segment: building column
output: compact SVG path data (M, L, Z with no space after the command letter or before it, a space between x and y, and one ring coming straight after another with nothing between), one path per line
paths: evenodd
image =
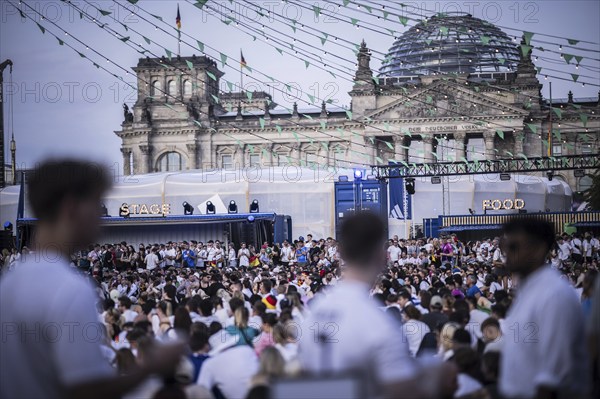
M122 148L119 150L121 150L123 157L123 172L124 176L132 175L131 174L131 149L127 148Z
M298 166L302 166L300 161L302 156L301 145L299 144L293 144L288 147L291 147L290 152L290 158L294 163L295 161Z
M188 156L190 160L189 169L193 170L198 169L198 161L197 163L198 155L198 149L201 147L196 143L191 143L186 145L188 153Z
M406 141L405 137L401 136L393 136L394 144L395 160L401 162L399 161L407 162L408 156L407 149L403 147L407 146L406 145Z
M523 141L524 143L524 135L522 131L518 131L514 133L514 143L513 154L516 158L518 154L523 154L524 152Z
M152 146L150 145L144 144L139 146L140 150L142 154L142 159L141 164L140 173L144 174L147 173L151 173L152 169L151 163L152 159L151 155L152 153Z
M562 135L564 135L564 139L566 142L564 146L563 144L563 154L566 155L576 155L578 133L576 132L570 132Z
M457 132L453 134L455 142L455 161L461 161L461 158L465 158L466 157L465 146L466 132Z
M424 158L423 162L426 163L430 163L434 162L433 149L433 143L434 137L432 136L422 136L422 140L424 144L423 146L424 150Z
M485 144L485 152L486 160L495 160L496 158L496 153L494 150L495 147L494 142L495 137L496 133L495 131L484 131L483 136Z

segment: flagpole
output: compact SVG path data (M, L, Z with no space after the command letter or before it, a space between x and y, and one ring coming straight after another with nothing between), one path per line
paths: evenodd
M176 23L178 35L177 38L177 56L180 57L181 36L181 17L180 13L179 4L177 4L177 10Z
M240 58L240 92L241 93L243 93L243 70L242 72L243 66ZM241 59L242 57L242 51L240 47L240 57Z

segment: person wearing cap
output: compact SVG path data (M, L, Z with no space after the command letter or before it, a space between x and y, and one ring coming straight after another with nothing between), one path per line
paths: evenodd
M554 397L575 398L586 397L589 393L589 383L583 311L574 289L558 273L545 263L548 253L553 247L555 239L553 224L533 217L511 218L502 228L501 248L505 255L507 269L519 277L518 291L506 317L506 324L518 330L510 332L518 335L504 341L500 366L499 391L506 398L550 398Z
M421 316L421 321L428 325L431 331L436 331L438 327L444 324L448 321L448 316L442 313L443 306L443 302L441 296L436 295L431 298L429 306L429 312Z
M442 387L447 385L449 390L454 391L443 377L452 377L450 368L448 374L440 373L441 367L431 365L422 368L418 362L409 355L406 338L395 321L379 309L377 304L369 299L369 291L385 263L384 243L385 233L383 222L379 217L369 212L361 212L344 219L340 232L340 255L345 262L344 279L329 291L326 296L318 295L311 302L309 312L302 326L302 331L311 331L300 336L298 356L301 366L306 372L314 374L356 372L364 377L368 397L396 398L403 393L410 392L412 397L438 397L448 393ZM374 327L365 330L368 325Z
M262 302L266 307L266 311L272 313L276 313L277 311L277 305L278 301L276 297L270 294L269 294L262 298Z
M306 266L308 262L308 249L304 246L304 242L302 241L302 237L300 237L300 239L297 243L295 251L295 257L297 265L302 268Z

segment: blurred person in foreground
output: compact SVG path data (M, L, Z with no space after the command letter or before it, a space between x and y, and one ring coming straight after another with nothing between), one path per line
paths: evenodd
M516 335L506 338L502 351L499 384L499 392L506 398L585 398L589 393L588 361L585 346L583 313L574 289L554 270L545 261L555 241L553 225L545 221L529 217L512 219L503 226L501 247L506 259L507 270L519 276L516 298L507 315L506 323Z
M18 268L0 280L0 321L3 327L0 345L0 398L115 398L132 389L152 374L171 375L182 353L182 344L158 347L149 354L150 358L144 366L129 374L118 377L103 356L100 347L103 340L102 326L98 322L96 310L97 297L92 285L69 268L70 254L94 241L99 231L100 204L102 196L110 186L109 176L102 167L75 160L46 161L37 167L29 177L27 185L29 203L37 222L31 253L22 259Z
M312 332L301 335L298 355L303 370L309 373L318 374L356 372L366 379L368 397L401 398L436 398L451 397L456 387L456 371L451 364L432 364L432 358L427 359L430 363L426 365L411 357L406 339L396 321L380 310L375 302L369 298L369 291L386 262L384 247L385 233L383 221L371 212L361 212L349 217L343 222L340 234L341 256L345 263L344 278L325 295L316 297L310 305L311 312L304 322L301 331Z

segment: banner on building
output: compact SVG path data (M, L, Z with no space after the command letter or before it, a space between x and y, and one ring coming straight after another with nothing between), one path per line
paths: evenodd
M389 189L389 199L390 197L389 205L390 209L389 218L410 220L411 218L412 196L406 192L403 178L395 177L399 175L399 171L395 169L390 170Z

